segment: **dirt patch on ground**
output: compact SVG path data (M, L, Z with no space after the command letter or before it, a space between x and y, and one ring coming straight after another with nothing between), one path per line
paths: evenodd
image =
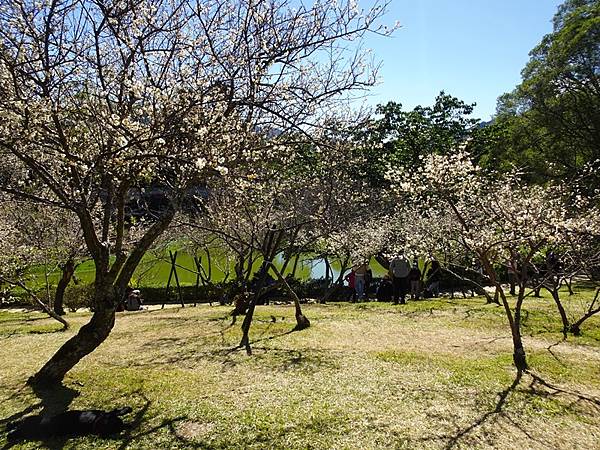
M190 441L198 441L205 440L210 437L215 428L215 424L210 422L204 422L184 421L176 426L175 430L177 435L183 439Z

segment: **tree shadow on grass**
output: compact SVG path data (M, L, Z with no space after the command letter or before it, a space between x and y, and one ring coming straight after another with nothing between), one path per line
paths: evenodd
M181 337L161 337L145 343L145 345L153 350L145 354L142 352L137 355L135 359L126 361L126 367L146 367L150 368L173 364L182 364L187 363L194 364L203 361L213 361L220 362L227 367L233 367L238 363L231 357L239 352L245 351L243 346L236 345L202 351L198 349L197 343L191 338L185 336ZM294 333L296 330L289 330L281 333L268 336L264 336L264 332L256 339L251 342L252 346L261 342L273 341ZM107 364L121 367L121 364L108 362ZM205 341L208 337L203 335L201 341Z
M494 408L484 414L471 424L465 428L461 429L453 435L447 436L441 436L442 439L447 439L447 443L444 448L448 450L453 448L458 445L459 441L467 436L492 418L503 413L503 409L510 394L514 391L521 381L522 374L518 373L510 386L498 393L498 400Z
M592 407L600 413L600 399L592 396L587 395L575 390L566 389L551 383L547 381L540 376L530 371L528 373L532 378L528 391L530 394L546 398L554 398L563 395L569 396L574 398L573 402L568 406L571 407L583 403ZM540 389L540 387L545 388L549 390Z
M123 450L129 447L131 443L133 443L143 437L151 435L159 431L164 428L168 428L175 437L174 424L178 422L186 420L188 416L179 416L171 419L164 419L160 424L149 429L135 434L130 433L127 436L119 446L117 450Z
M0 420L0 424L5 424L16 421L37 410L39 415L48 416L53 416L67 411L74 398L80 395L78 391L62 385L44 388L34 388L34 392L40 401L7 418ZM125 422L126 428L121 434L100 439L115 441L115 447L121 450L127 448L138 439L151 434L165 427L172 427L175 422L187 419L184 416L163 420L161 424L143 432L135 432L140 426L151 404L150 400L142 393L138 391L131 394L141 396L144 401L143 406L137 410L132 420ZM63 449L67 441L77 436L65 436L38 440L46 449ZM23 441L7 442L1 450L7 450L16 445L20 445Z
M133 443L143 437L148 436L158 431L163 428L168 427L171 431L173 428L173 424L179 421L185 420L187 416L181 416L171 419L165 419L160 424L145 431L135 432L135 430L139 429L143 421L143 419L150 407L151 402L141 391L136 393L144 399L144 404L135 414L132 421L127 422L127 427L124 432L119 435L112 438L116 441L121 441L120 445L116 448L119 450L123 450L129 447Z
M5 425L20 420L30 413L35 411L41 409L38 414L44 416L53 416L66 411L73 400L79 395L79 391L63 385L57 385L45 387L32 387L34 393L40 400L39 402L29 406L9 417L0 420L0 424ZM58 439L54 438L44 442L47 447L51 449L59 449L64 447L66 439ZM8 442L1 450L7 450L20 442Z
M253 360L260 361L265 355L267 363L271 365L274 370L283 371L294 369L302 369L306 366L313 368L321 366L336 367L334 363L327 363L328 356L318 349L309 349L301 352L296 349L288 349L278 345L270 346L259 346L260 343L272 342L295 332L293 329L273 335L259 337L251 342L252 347L259 352L255 358L247 359L244 347L239 345L199 350L195 342L185 337L177 337L159 338L147 343L148 347L152 348L151 352L137 355L135 359L129 360L124 363L116 362L105 362L110 366L118 367L155 368L174 365L186 368L194 368L199 364L209 362L222 364L223 370L233 368L241 364L249 363Z
M487 423L496 420L500 417L504 418L531 440L539 443L544 446L550 446L550 444L543 442L537 437L533 436L530 431L517 420L505 413L505 408L508 398L516 389L522 380L522 376L518 373L512 384L502 391L498 393L498 398L494 408L486 412L469 425L460 429L455 434L445 434L428 437L420 439L420 441L441 441L445 442L444 448L448 450L456 447L478 429ZM593 407L595 411L600 412L600 399L587 395L577 391L563 388L555 385L545 380L537 374L528 371L525 373L531 377L531 382L527 388L521 391L531 397L554 398L561 396L573 397L574 401L567 407L572 408L579 404L584 403ZM491 440L488 444L492 445L494 444Z

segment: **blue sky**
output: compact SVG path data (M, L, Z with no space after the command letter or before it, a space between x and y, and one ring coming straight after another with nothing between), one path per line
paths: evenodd
M365 44L373 50L374 57L383 63L380 73L381 84L373 88L367 103L374 105L392 100L402 103L407 110L419 104L430 106L441 89L469 103L476 102L475 116L487 121L494 112L498 96L513 89L520 81L520 73L529 58L528 53L538 43L544 35L552 31L551 19L562 1L554 0L393 0L390 9L383 22L392 25L397 19L402 26L390 39L371 35Z

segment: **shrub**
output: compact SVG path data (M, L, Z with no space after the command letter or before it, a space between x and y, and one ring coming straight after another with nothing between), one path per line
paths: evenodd
M80 308L90 307L92 303L94 289L92 284L85 284L82 283L78 284L69 284L65 292L64 301L64 307L73 312Z

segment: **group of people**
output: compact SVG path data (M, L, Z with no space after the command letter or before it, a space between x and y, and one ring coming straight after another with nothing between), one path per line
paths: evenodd
M428 296L435 297L439 296L441 273L441 268L438 261L434 259L431 260L425 278L419 267L417 259L412 264L404 252L400 252L390 261L389 272L383 278L377 288L376 295L377 301L391 301L395 304L405 304L408 295L413 299L418 300L426 290ZM366 299L372 280L372 272L367 263L363 263L352 268L350 272L345 278L353 292L353 301Z

